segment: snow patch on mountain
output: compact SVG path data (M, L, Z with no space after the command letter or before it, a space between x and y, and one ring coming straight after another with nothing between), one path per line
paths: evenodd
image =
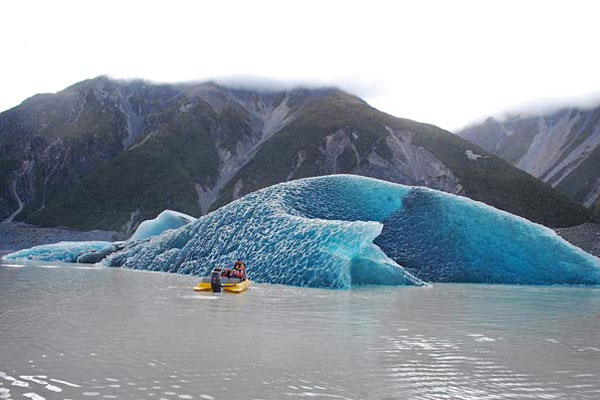
M487 158L487 156L481 155L475 153L471 150L470 149L465 151L465 155L469 160L476 161L480 158Z

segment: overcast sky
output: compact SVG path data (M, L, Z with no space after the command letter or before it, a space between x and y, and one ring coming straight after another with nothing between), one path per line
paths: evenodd
M336 85L361 96L374 106L391 114L435 124L452 131L491 114L558 103L600 100L600 2L566 1L388 1L246 1L240 2L218 1L104 1L99 2L83 1L16 1L3 3L0 27L0 110L9 109L35 93L58 91L78 81L103 74L119 78L138 77L161 82L215 79L267 79L283 82Z

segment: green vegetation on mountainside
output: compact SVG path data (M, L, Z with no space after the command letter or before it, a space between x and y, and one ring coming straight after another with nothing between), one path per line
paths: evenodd
M325 136L342 129L357 133L352 141L360 157L369 153L373 146L382 158L389 159L391 155L384 142L388 134L380 118L382 114L359 99L340 92L336 92L309 103L302 108L298 116L290 123L284 127L262 146L251 161L224 187L219 198L213 205L213 210L233 200L234 183L242 178L245 194L286 180L295 166L299 152L306 157L289 178L296 179L321 175L324 161L320 148L324 147ZM356 158L354 153L342 153L340 167L348 171L356 167Z
M553 227L567 227L591 221L591 215L585 208L572 202L567 198L546 184L532 176L518 169L502 159L493 155L465 140L450 133L429 125L427 129L422 129L412 142L430 151L455 173L463 186L466 196L520 216L541 224ZM466 150L471 150L476 154L485 156L472 161L464 155Z
M196 183L206 184L215 179L219 162L218 155L210 134L213 121L208 105L200 103L186 113L179 113L173 107L156 118L161 130L138 145L119 155L108 164L97 169L72 188L60 195L43 209L30 215L29 221L35 224L46 226L64 225L79 229L95 229L99 228L121 230L128 222L133 211L140 210L140 219L153 218L164 209L172 209L193 215L198 215L198 197L195 187Z
M427 149L451 170L459 179L466 196L542 224L555 227L571 226L590 221L591 216L588 210L573 203L568 199L539 180L459 137L434 126L394 117L376 110L357 98L343 94L333 94L307 105L298 117L264 144L254 157L229 183L223 190L220 197L213 205L213 209L232 201L236 182L242 180L244 194L285 180L292 170L291 179L322 175L323 156L320 148L325 147L325 136L342 129L353 133L353 143L362 162L367 162L366 157L373 148L384 160L392 157L385 141L388 134L386 127L414 132L413 144ZM356 165L356 157L352 154L342 154L338 172L350 173ZM475 161L466 156L466 149L485 156ZM294 171L294 165L301 151L306 160Z
M212 205L213 209L249 192L287 180L334 173L359 173L400 182L404 179L423 182L418 175L429 168L428 162L443 163L459 181L466 196L550 226L569 226L592 220L590 212L576 205L543 183L474 145L434 126L394 117L376 110L360 99L335 89L295 89L287 92L261 93L255 91L223 88L217 85L163 86L140 82L120 82L102 77L82 82L54 95L35 96L14 109L0 115L0 179L7 183L18 174L17 191L26 208L18 217L43 226L63 225L79 229L123 229L136 216L133 222L154 217L164 209L172 209L195 215L212 200L218 183L225 185ZM0 212L6 217L17 209L16 199L9 185L3 185ZM279 130L257 148L264 124L281 124ZM476 160L467 158L466 150L485 156ZM227 182L218 181L234 172L237 165L241 169ZM390 139L390 129L399 134ZM450 177L450 189L457 183Z

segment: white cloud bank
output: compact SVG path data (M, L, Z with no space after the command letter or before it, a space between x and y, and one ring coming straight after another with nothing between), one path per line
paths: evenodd
M565 99L586 99L599 93L600 54L598 50L600 3L589 1L446 1L390 2L314 1L292 2L270 1L232 2L171 1L167 2L109 0L100 2L56 1L22 1L3 5L0 88L0 109L11 108L35 93L57 91L77 81L103 74L121 78L141 78L164 82L245 79L249 77L266 77L273 82L331 86L336 85L361 96L378 108L394 115L436 124L447 129L457 129L475 120L524 105L551 103Z

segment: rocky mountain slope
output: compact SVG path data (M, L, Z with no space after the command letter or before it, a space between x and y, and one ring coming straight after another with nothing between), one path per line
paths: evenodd
M16 218L20 219L36 211L43 210L51 200L99 166L107 163L131 145L140 136L153 128L147 116L168 104L167 99L176 95L176 91L167 86L148 85L142 82L134 82L124 85L102 77L74 85L56 94L43 94L34 96L17 107L0 114L0 200L0 217L10 220Z
M458 133L461 136L508 161L519 168L541 179L576 201L588 207L596 207L600 212L600 106L591 109L567 108L544 115L523 117L516 116L501 120L489 118L481 124L472 126Z
M81 229L133 230L140 220L152 218L165 208L174 209L197 216L257 189L283 181L311 176L338 173L352 173L410 185L422 185L464 195L550 226L569 226L590 221L590 214L538 180L469 142L436 127L390 116L371 107L361 99L333 88L272 91L227 88L213 83L161 85L140 81L122 81L99 77L72 86L58 93L34 96L19 106L0 114L0 219L23 220L43 226L63 225Z

